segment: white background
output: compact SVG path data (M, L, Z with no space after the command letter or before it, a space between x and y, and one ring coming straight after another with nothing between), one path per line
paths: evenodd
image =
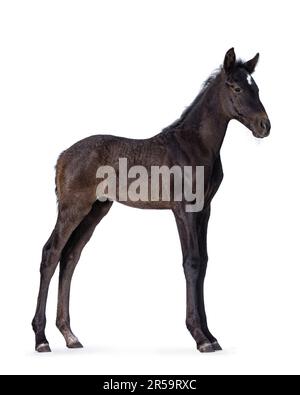
M299 292L300 276L299 245L299 85L299 23L297 1L185 1L61 1L10 1L0 3L1 246L0 288L1 334L0 373L180 374L281 373L300 373L300 329ZM237 55L247 59L259 51L261 59L254 77L260 88L261 96L272 122L271 137L258 142L244 126L235 122L230 124L222 150L224 181L214 201L209 230L209 266L206 284L206 302L210 328L223 347L223 352L206 355L198 353L192 338L185 327L185 283L181 263L180 245L172 213L167 211L142 211L115 204L84 251L74 277L71 299L72 328L86 348L79 350L67 350L61 335L55 327L57 276L53 277L47 311L47 335L53 353L41 355L34 352L34 337L30 324L34 313L38 287L41 250L55 222L54 166L59 153L79 139L96 133L109 133L136 138L149 137L176 119L201 89L201 84L222 61L226 50L234 45Z

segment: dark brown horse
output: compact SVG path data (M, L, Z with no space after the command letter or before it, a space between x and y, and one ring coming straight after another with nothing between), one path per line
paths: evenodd
M36 338L36 350L40 352L51 351L45 335L46 318L45 313L49 284L59 261L60 265L57 319L57 326L64 336L68 348L83 347L70 329L69 302L70 286L73 273L82 251L100 221L108 212L112 205L112 201L98 199L96 193L98 182L96 175L98 167L110 165L118 173L118 158L127 158L129 167L141 165L148 169L152 166L204 166L204 203L201 211L187 213L186 202L174 199L153 201L129 200L121 202L134 207L148 208L171 209L174 213L181 242L183 257L183 266L186 279L187 295L187 306L186 325L201 352L210 352L222 349L208 329L204 304L203 285L207 264L207 245L206 241L211 202L222 180L223 175L220 154L220 150L229 121L233 119L238 120L250 129L255 137L262 138L270 133L270 122L259 97L259 90L251 75L255 69L259 55L246 62L236 60L234 49L230 49L226 54L223 65L216 74L210 77L199 94L178 120L154 137L143 140L136 140L106 135L92 136L76 143L60 155L56 169L56 183L58 203L58 218L53 231L42 252L40 286L35 316L32 323Z

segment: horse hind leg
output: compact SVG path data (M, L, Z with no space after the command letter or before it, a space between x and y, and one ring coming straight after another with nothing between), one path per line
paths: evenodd
M90 239L96 227L102 219L108 212L112 204L110 201L102 202L96 201L93 205L91 210L74 231L70 237L62 252L60 263L59 285L58 292L57 319L56 324L65 339L67 347L72 348L81 348L82 346L77 337L73 333L70 326L69 301L70 299L70 289L72 277L76 266L80 258L81 252Z
M43 248L41 265L40 268L40 285L35 315L32 322L32 326L35 333L36 351L41 352L47 352L51 351L45 335L46 317L45 313L49 286L51 280L61 256L62 251L66 244L72 233L91 209L92 203L88 202L84 198L80 199L72 199L65 203L59 205L59 209L57 221L54 229L49 239Z

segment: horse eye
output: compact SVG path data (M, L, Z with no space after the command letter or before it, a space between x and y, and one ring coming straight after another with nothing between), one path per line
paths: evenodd
M238 87L237 87L233 89L235 90L234 91L238 93L242 92L242 89Z

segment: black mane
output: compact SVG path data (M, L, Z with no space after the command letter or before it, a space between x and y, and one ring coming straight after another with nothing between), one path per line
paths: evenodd
M222 68L220 67L211 74L205 81L202 85L202 87L200 91L196 97L190 105L185 108L180 117L171 124L162 130L165 132L174 129L180 128L188 116L199 103L203 96L207 91L209 87L213 84L222 71Z
M204 82L200 91L196 97L190 105L185 108L180 117L171 124L162 130L162 132L166 132L171 130L180 128L183 124L187 117L199 103L203 96L207 91L210 86L215 82L217 78L223 71L223 66L221 66L215 70ZM244 61L240 59L238 59L235 65L235 69L242 68L244 68Z

